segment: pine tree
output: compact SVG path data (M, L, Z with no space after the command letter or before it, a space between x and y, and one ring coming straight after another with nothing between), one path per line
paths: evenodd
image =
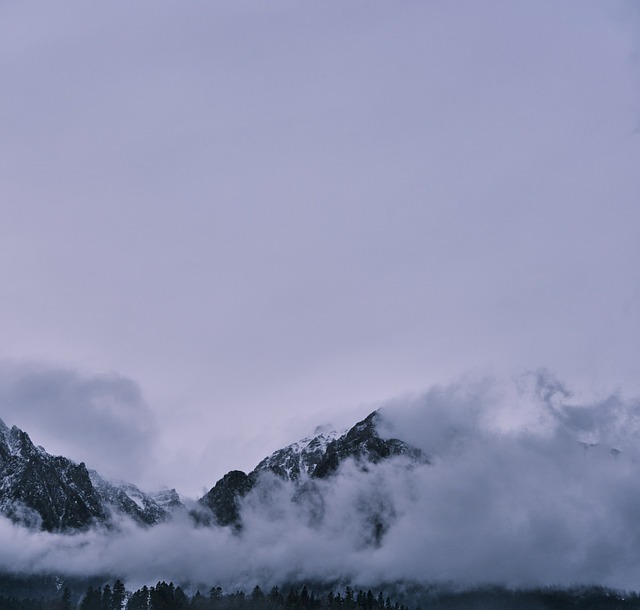
M113 598L111 588L107 583L103 590L102 595L101 606L101 610L112 610Z
M256 585L253 590L251 594L251 597L252 601L257 602L263 601L265 597L259 585Z
M175 587L174 596L174 606L175 610L187 610L189 607L189 601L187 596L184 592L181 587Z
M303 608L303 609L307 609L310 608L310 599L308 590L306 585L304 585L301 591L299 599L299 606Z
M326 607L330 609L334 607L334 595L332 591L330 590L327 595L326 600Z
M208 601L205 597L201 595L198 590L192 598L190 604L190 610L207 610L212 607Z
M61 600L61 610L71 610L71 596L69 588L65 585L63 592L63 594Z
M352 610L355 606L354 598L352 589L348 586L345 588L344 607L348 610Z
M127 593L124 585L119 579L114 582L112 593L112 599L111 610L122 610L124 607L127 595Z
M278 586L273 586L268 596L269 601L277 606L284 606L284 600L282 594L281 594Z
M212 587L210 591L209 598L211 608L216 608L220 603L222 599L222 591L221 587L217 586L218 587Z
M142 588L134 592L130 597L126 606L127 610L148 610L149 606L149 589L145 584Z
M369 589L367 592L366 597L366 601L365 605L367 609L368 610L373 610L375 603L375 599L371 590Z
M81 602L80 606L80 610L101 610L102 592L100 588L94 590L92 586L89 586L87 591Z
M173 610L175 593L175 588L172 582L168 584L163 581L157 583L155 587L151 588L149 592L150 600L153 610Z

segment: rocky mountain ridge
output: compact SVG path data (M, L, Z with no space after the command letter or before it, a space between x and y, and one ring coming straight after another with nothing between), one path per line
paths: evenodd
M118 516L127 516L141 525L153 525L169 518L171 509L181 503L174 489L155 495L146 494L132 484L109 482L93 470L89 470L83 462L78 464L62 456L53 456L47 453L44 448L35 446L27 433L14 426L10 430L0 419L0 511L14 521L30 527L51 532L69 532L86 529L95 525L111 526Z
M166 490L153 494L146 493L130 483L107 480L97 472L61 456L53 456L33 444L28 434L15 426L10 429L0 420L0 511L17 523L51 532L72 532L96 526L112 527L120 517L127 517L142 526L152 526L167 520L175 510L185 511L185 507L175 490ZM330 480L345 462L351 461L364 473L375 464L393 457L403 456L411 463L430 463L420 450L398 439L383 439L376 428L380 415L376 411L343 433L318 428L315 434L276 451L264 459L248 474L238 470L229 471L198 501L190 513L197 525L229 526L238 530L242 528L241 509L243 500L265 476L293 486L296 502L320 502L317 482Z
M336 474L342 464L348 460L353 460L361 470L365 471L372 465L393 457L403 456L414 463L428 464L429 460L421 450L399 439L383 439L376 428L380 417L379 411L375 411L343 434L321 431L315 436L306 438L277 451L264 459L248 474L235 470L224 475L207 494L199 500L200 505L210 510L213 517L212 521L222 526L241 527L240 508L242 499L253 490L262 475L271 474L284 481L292 482L301 494L314 492L313 482L327 479ZM209 524L211 520L201 513L195 513L196 520Z

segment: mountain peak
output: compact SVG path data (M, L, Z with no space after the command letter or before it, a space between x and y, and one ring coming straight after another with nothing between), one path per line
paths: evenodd
M79 465L63 457L54 457L34 445L27 433L14 426L6 433L6 425L0 443L0 510L15 521L49 531L65 531L86 528L97 519L103 519L105 515L99 498L90 482L87 470L83 463Z
M112 484L103 479L94 471L88 471L84 463L78 464L62 456L52 456L41 447L36 447L27 433L14 426L10 429L2 422L0 429L0 511L16 522L50 531L72 531L87 528L97 523L108 525L115 514L125 514L141 524L151 525L168 517L168 511L136 487L128 484Z
M363 465L370 463L375 464L385 459L403 455L422 463L429 463L428 459L421 450L398 439L382 439L377 430L377 426L380 416L378 411L374 411L363 420L357 423L343 435L328 445L322 459L316 466L313 474L314 478L326 478L336 472L341 464L347 459L351 458Z
M239 526L240 509L239 504L240 499L250 492L255 483L255 477L238 470L233 470L224 475L215 485L200 501L204 505L211 509L218 524L223 526L230 525ZM206 518L203 522L207 523Z
M286 480L298 481L312 477L317 465L330 443L339 437L339 433L327 427L317 427L314 436L308 436L277 451L262 460L252 472L257 473L269 471Z
M377 432L379 413L376 410L343 434L324 428L315 436L307 437L276 451L261 461L250 474L239 471L232 471L226 474L199 502L211 510L218 524L240 527L239 501L252 490L261 475L270 473L285 481L291 482L299 489L304 488L315 479L326 479L337 473L342 463L351 458L357 462L363 470L367 470L367 466L395 456L406 456L412 461L427 464L428 460L419 449L397 439L383 439ZM206 519L196 516L199 521L206 523Z

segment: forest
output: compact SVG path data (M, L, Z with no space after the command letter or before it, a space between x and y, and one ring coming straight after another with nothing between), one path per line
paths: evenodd
M68 586L64 588L58 597L47 599L22 598L0 595L0 610L281 610L410 610L406 605L391 601L380 592L375 596L371 591L355 590L347 586L342 593L331 591L320 596L305 585L298 587L288 587L285 594L278 586L274 586L266 594L257 584L248 595L241 591L225 594L220 587L213 587L204 594L198 591L190 595L179 586L162 581L151 587L145 586L132 592L128 591L119 579L111 584L95 587L90 585L80 597L74 596Z
M153 586L145 586L130 592L120 580L98 586L90 585L83 592L73 591L66 585L54 596L31 597L4 595L0 584L0 610L517 610L640 610L640 597L635 593L624 593L600 587L582 587L570 589L547 588L523 590L511 590L501 587L486 587L474 589L451 591L427 587L420 592L409 595L418 604L411 607L393 600L381 591L375 594L370 590L355 589L348 586L341 591L317 593L307 585L283 587L274 586L266 593L257 584L249 594L242 591L226 593L219 587L212 587L206 592L197 591L189 594L182 587L162 581Z

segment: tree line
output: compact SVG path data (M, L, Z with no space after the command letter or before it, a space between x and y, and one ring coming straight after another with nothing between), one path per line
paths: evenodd
M0 594L0 610L409 610L406 605L395 602L381 592L377 593L347 587L342 591L317 593L305 585L283 589L275 585L267 593L256 585L248 595L241 591L226 593L218 586L203 593L198 591L190 595L179 586L162 581L151 587L144 586L134 591L128 591L120 580L101 586L89 586L81 595L65 586L57 597L50 599L30 599ZM490 608L496 610L640 610L640 597L636 592L625 593L596 586L567 589L547 588L523 590L511 590L500 587L488 587L469 590L447 591L425 590L418 600L424 610L473 610Z
M249 595L241 591L226 593L219 587L214 587L204 593L198 591L191 596L179 586L162 581L151 587L144 586L134 591L128 591L119 579L113 583L98 587L89 586L80 599L73 601L69 588L65 587L59 598L46 600L42 599L20 599L0 596L0 610L409 610L404 604L394 603L380 591L375 597L371 590L365 591L348 587L342 592L332 592L318 594L304 585L300 587L289 587L285 591L276 585L265 593L257 584Z

